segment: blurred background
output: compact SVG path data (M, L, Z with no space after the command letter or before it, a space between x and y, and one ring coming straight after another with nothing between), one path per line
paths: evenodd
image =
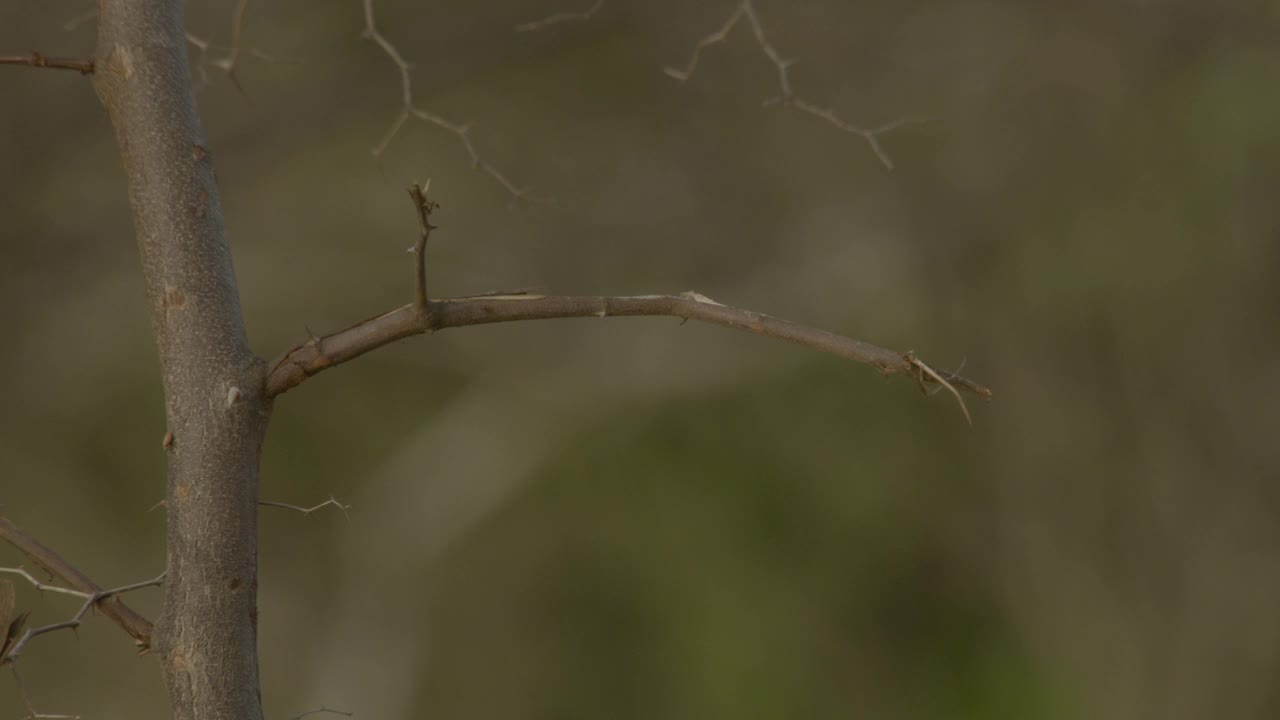
M379 27L413 65L414 104L471 129L481 157L555 203L523 203L471 164L457 136L413 120L377 160L371 154L400 110L399 71L363 33L362 3L253 0L246 18L238 83L209 66L198 97L219 174L251 342L264 357L408 301L416 225L404 186L429 177L440 209L429 255L432 293L440 297L535 285L563 294L689 291L902 350L992 386L993 402L971 400L972 430L949 398L792 345L674 319L577 320L461 329L403 342L317 378L278 400L263 462L262 498L310 506L333 495L352 505L349 514L262 509L260 645L267 717L285 719L324 705L367 718L1268 718L1280 715L1280 412L1277 188L1280 184L1280 13L1274 3L1157 0L756 2L772 43L788 59L796 95L862 126L926 117L882 136L890 172L859 137L764 99L777 95L777 74L744 23L682 84L665 75L735 11L734 1L606 0L592 18L518 34L517 24L590 6L589 0L377 1ZM87 80L73 73L0 69L0 317L10 336L0 353L0 501L3 513L110 587L154 576L163 566L162 453L163 408L126 195L112 132ZM34 641L21 664L38 709L94 717L167 718L158 665L100 616L80 630ZM92 55L95 45L91 3L11 0L0 5L0 54ZM225 58L235 2L192 3L189 30L212 45L204 63ZM19 602L41 624L69 617L76 604L19 585ZM0 715L23 714L8 672L0 681ZM150 589L129 602L154 617L160 592ZM23 560L2 546L0 565Z

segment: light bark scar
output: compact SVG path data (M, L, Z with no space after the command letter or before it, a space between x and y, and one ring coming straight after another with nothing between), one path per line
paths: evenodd
M133 71L133 64L130 52L126 47L117 45L113 47L112 51L109 56L107 64L111 71L125 79L131 78Z
M171 285L166 285L165 292L165 303L168 308L180 309L185 306L186 298L184 293L176 287Z

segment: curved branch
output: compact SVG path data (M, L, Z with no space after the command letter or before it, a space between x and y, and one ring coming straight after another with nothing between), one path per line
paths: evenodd
M268 371L266 393L270 398L292 389L311 376L402 338L454 327L526 320L591 317L666 316L697 320L785 340L868 365L885 375L903 374L916 380L923 387L933 384L966 391L989 399L991 390L963 377L936 373L910 353L900 353L865 342L744 309L725 306L693 291L677 295L608 296L492 295L429 301L429 313L424 317L410 304L368 319L339 332L298 345L275 360Z
M117 589L106 595L107 591L55 552L19 528L6 518L0 517L0 538L8 542L19 550L38 566L67 585L86 596L99 598L96 602L97 607L135 640L140 649L145 650L150 647L153 627L151 622L128 607L117 595L123 589Z

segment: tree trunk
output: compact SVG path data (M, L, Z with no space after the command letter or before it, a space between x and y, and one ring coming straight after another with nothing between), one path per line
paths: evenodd
M99 38L93 83L112 120L126 173L132 214L145 276L147 300L162 370L166 407L168 548L165 602L155 635L176 719L256 720L262 717L256 647L257 536L257 478L260 450L272 407L264 392L264 364L250 349L244 328L211 156L203 136L190 81L182 3L177 0L99 0Z

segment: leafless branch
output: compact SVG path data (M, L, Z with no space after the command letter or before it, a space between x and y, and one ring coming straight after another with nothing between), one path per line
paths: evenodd
M401 109L382 139L372 150L374 157L379 159L412 116L451 133L457 137L470 158L473 168L487 174L500 184L517 200L538 200L542 199L532 194L529 189L515 185L503 172L480 156L471 140L469 124L456 124L414 105L411 78L412 66L404 58L400 52L378 29L372 0L363 0L365 20L364 37L375 43L397 67L401 77Z
M667 75L683 83L689 80L697 69L703 52L709 48L724 42L741 19L746 19L763 54L774 64L778 75L779 95L765 100L765 105L783 105L823 120L841 130L862 137L887 169L893 170L894 164L881 145L880 136L892 130L908 124L924 122L925 118L913 117L902 118L875 128L866 128L842 120L832 109L824 108L796 96L793 90L789 72L796 59L784 59L768 39L763 25L760 20L753 0L742 0L721 27L700 39L696 44L689 62L682 68L669 66L664 69Z
M39 591L50 591L68 594L83 598L83 602L78 610L70 619L21 631L28 614L24 612L7 624L0 648L0 665L8 664L12 669L19 694L28 711L27 718L70 718L79 716L41 713L37 711L27 691L18 667L19 657L29 642L37 636L58 630L78 628L88 611L102 601L136 589L158 585L163 582L164 574L150 580L106 590L88 592L48 585L39 581L23 568L0 568L0 572L19 575L25 578ZM5 613L0 613L0 623L6 622ZM11 585L7 590L11 592Z
M0 517L0 537L18 549L39 567L68 586L56 591L71 594L78 592L80 597L99 596L95 603L103 613L134 638L139 648L144 651L150 647L152 636L152 623L125 605L117 594L123 590L106 591L55 552L19 528L6 518ZM54 590L50 587L37 585L38 589ZM25 572L18 573L34 580Z
M296 511L304 515L308 515L325 507L332 506L339 508L349 521L349 516L346 511L353 507L349 504L344 504L331 495L329 499L317 505L308 508L298 505L288 503L273 501L265 501L259 500L257 504L260 506L282 508ZM162 507L166 507L166 500L161 500L147 510L149 512Z
M40 68L74 70L84 74L92 74L94 70L94 61L89 59L49 57L33 50L29 55L21 56L0 56L0 65L20 65Z
M344 504L331 495L328 500L311 507L304 507L287 503L271 501L258 501L259 506L265 506L293 510L302 514L305 516L326 507L333 506L341 510L345 516L349 519L347 512L352 506L349 504Z
M548 26L569 22L587 21L603 7L604 0L597 0L594 4L584 11L565 11L557 12L541 19L520 24L514 27L516 32L527 32L540 30Z
M80 716L76 715L56 714L43 713L36 710L26 689L23 679L16 663L10 663L9 666L14 676L14 680L27 713L22 720L79 720Z
M427 334L449 328L492 323L543 319L636 316L664 316L698 320L785 340L871 366L885 375L904 374L924 384L947 382L956 387L989 399L990 390L968 379L923 371L923 364L912 355L900 353L871 344L751 311L722 305L693 291L676 295L598 296L498 295L428 301L429 312L424 319L412 303L364 321L336 333L296 346L271 363L267 379L267 395L274 397L302 383L306 378L397 340L417 334Z
M73 629L78 627L91 608L103 601L134 590L160 585L164 582L165 572L155 578L115 588L88 593L83 593L65 588L57 589L61 592L81 596L84 600L80 608L70 619L39 627L27 629L16 643L10 648L5 656L0 658L0 662L16 662L19 656L31 639L40 635L62 629ZM34 581L29 574L22 573L41 590L50 590L50 587ZM8 568L0 568L0 571L13 571Z

